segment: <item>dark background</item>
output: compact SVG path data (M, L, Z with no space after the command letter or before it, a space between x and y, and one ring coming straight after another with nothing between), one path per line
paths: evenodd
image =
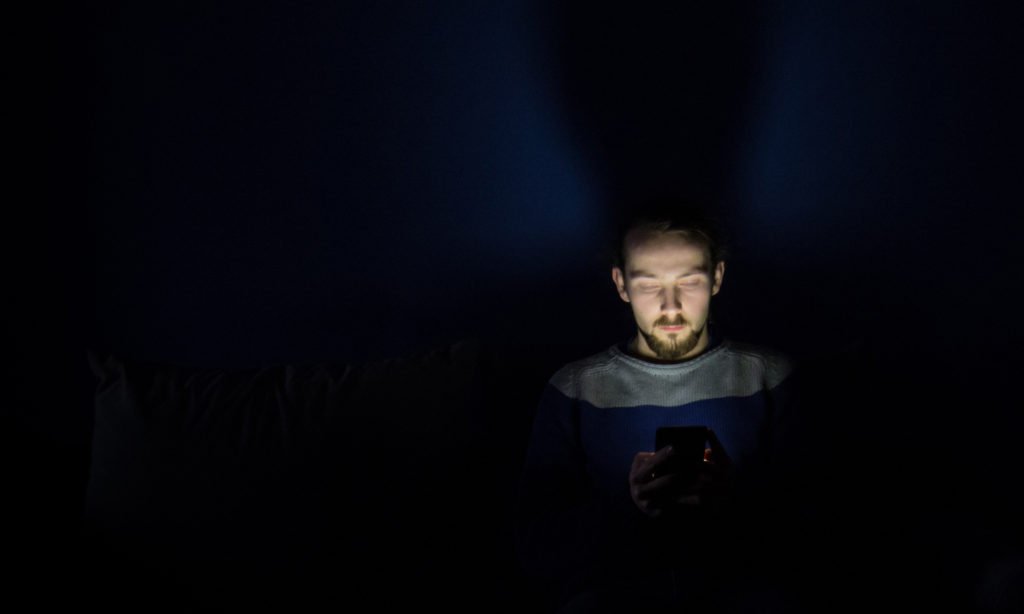
M628 199L669 189L710 202L731 226L735 247L715 316L732 336L777 346L810 361L850 346L867 353L882 379L852 378L869 406L820 412L832 428L872 433L917 468L931 467L928 454L942 453L940 468L967 465L972 471L949 480L938 470L925 477L963 511L1014 509L1021 419L1016 387L1020 318L1021 18L1013 3L946 2L756 3L464 2L130 2L53 4L14 15L8 25L12 151L3 227L7 397L4 419L5 507L36 564L66 538L78 511L87 473L92 384L84 348L101 347L128 357L201 366L241 367L297 361L360 360L406 355L464 338L545 350L540 359L555 365L601 349L629 334L629 319L611 286L602 251L611 222Z

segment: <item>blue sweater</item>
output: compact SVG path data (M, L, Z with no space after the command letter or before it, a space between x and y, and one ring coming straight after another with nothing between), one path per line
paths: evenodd
M787 399L792 363L783 353L712 337L708 349L694 359L672 364L651 363L627 354L625 342L564 366L549 379L537 407L520 486L518 525L519 554L526 571L561 591L575 591L581 587L671 568L690 555L671 531L694 532L711 526L693 516L694 524L671 527L642 515L631 500L627 478L636 451L654 451L656 429L663 425L706 425L713 429L734 463L740 501L745 493L756 493L765 482L775 451L785 431Z

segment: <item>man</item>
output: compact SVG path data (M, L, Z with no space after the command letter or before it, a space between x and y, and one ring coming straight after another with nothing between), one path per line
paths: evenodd
M631 308L637 334L597 354L565 365L550 378L537 407L520 486L517 535L523 569L536 578L559 612L627 612L655 608L701 607L700 611L742 611L743 594L763 596L748 579L764 579L747 537L766 528L772 472L781 440L792 364L783 353L726 340L711 323L711 302L722 288L726 267L724 247L714 226L704 217L671 202L632 219L621 230L610 275L620 298ZM707 426L707 449L695 480L683 482L679 473L666 470L676 451L670 446L654 450L659 426ZM771 611L762 599L759 611Z

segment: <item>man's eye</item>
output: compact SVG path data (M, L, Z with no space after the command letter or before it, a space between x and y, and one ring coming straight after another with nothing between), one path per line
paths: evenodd
M651 292L659 290L659 287L655 286L642 286L641 285L640 290L644 292Z

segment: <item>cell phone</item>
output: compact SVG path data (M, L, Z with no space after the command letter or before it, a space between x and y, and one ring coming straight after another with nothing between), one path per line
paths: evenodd
M672 445L674 451L672 456L659 469L657 473L661 475L671 473L679 475L682 482L687 483L695 481L703 463L709 439L708 426L669 426L659 427L656 432L655 450L659 450L668 445Z

